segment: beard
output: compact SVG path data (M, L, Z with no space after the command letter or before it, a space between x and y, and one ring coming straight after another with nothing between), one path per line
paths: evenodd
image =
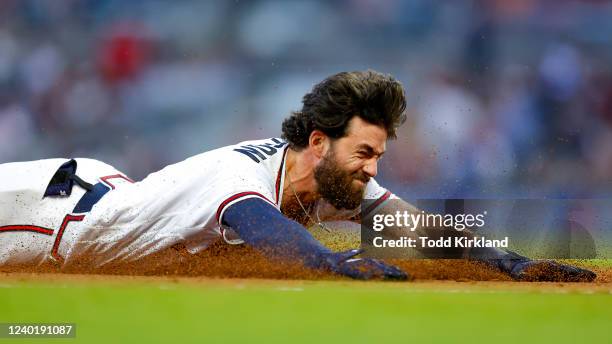
M317 192L328 202L338 210L345 209L351 210L357 208L361 204L365 190L365 185L369 181L369 177L361 171L357 171L352 173L346 171L337 163L333 149L330 149L315 168L314 172L314 176L317 183ZM364 183L363 186L355 186L353 180L360 180Z

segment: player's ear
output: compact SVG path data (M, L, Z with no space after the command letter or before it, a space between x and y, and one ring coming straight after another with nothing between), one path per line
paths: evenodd
M309 146L312 151L317 158L322 158L327 152L329 148L331 143L330 138L321 131L317 130L313 130L309 138Z

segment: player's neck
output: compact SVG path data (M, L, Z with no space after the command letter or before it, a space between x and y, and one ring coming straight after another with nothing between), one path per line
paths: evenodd
M294 192L299 196L301 201L307 203L315 201L318 197L316 190L316 182L314 176L314 169L316 162L316 160L307 149L297 152L290 148L289 148L286 159L285 168L285 177L283 191L283 199L288 200L295 198Z
M285 164L285 172L281 210L284 215L306 226L309 224L310 218L309 211L318 197L316 193L316 183L314 177L314 162L306 150L299 152L289 149L287 153Z

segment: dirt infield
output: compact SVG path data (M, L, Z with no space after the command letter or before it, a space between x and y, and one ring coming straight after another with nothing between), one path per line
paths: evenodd
M196 277L301 280L340 280L345 279L328 273L306 269L302 267L285 263L270 261L254 250L245 246L232 246L219 243L196 255L189 254L183 247L174 247L143 260L126 264L112 264L101 268L93 269L85 262L78 265L67 266L61 269L52 265L46 265L35 267L16 266L0 268L0 272L9 273L43 273L88 274L147 276L183 276ZM480 263L463 260L389 260L406 271L417 281L432 280L468 281L512 281L509 277ZM612 268L596 268L590 267L599 275L594 284L612 284Z

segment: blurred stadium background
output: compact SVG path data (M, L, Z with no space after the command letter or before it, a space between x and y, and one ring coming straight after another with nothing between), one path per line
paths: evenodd
M532 0L443 1L416 0L272 1L1 0L0 5L0 163L54 157L91 157L106 161L138 180L166 165L207 150L244 140L280 135L281 120L293 110L299 110L302 95L325 76L344 70L373 69L392 74L406 85L410 118L381 162L379 182L405 197L609 197L612 193L612 3L608 1Z

